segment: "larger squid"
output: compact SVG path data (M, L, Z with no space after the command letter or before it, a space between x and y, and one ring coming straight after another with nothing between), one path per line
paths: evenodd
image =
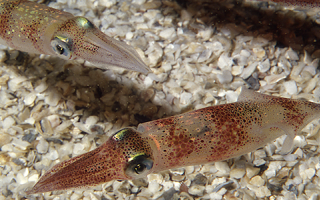
M140 124L137 128L125 128L118 131L97 149L58 164L44 174L32 189L28 193L39 193L57 190L63 190L85 188L103 183L114 179L121 180L134 179L146 176L148 174L179 167L202 164L228 159L251 152L263 146L286 133L286 138L282 148L282 153L287 153L292 149L293 139L301 130L305 126L313 120L320 117L320 104L299 100L295 100L265 95L243 88L237 102L209 107L170 117Z
M0 44L6 45L15 49L31 53L53 55L59 56L64 59L73 59L80 58L94 63L103 64L99 67L105 68L105 64L109 64L140 72L144 73L148 73L150 69L146 65L142 60L134 48L122 42L109 37L103 33L87 19L83 17L75 17L71 14L50 7L25 0L0 0Z

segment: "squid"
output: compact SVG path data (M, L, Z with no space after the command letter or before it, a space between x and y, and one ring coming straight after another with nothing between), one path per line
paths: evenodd
M69 13L58 10L50 7L25 0L0 0L0 43L15 49L31 53L40 54L54 55L67 60L71 60L79 58L100 65L104 70L106 65L112 65L147 74L150 70L140 57L134 48L122 42L109 37L103 33L92 23L87 19L83 17L76 17Z
M137 128L123 128L112 135L104 144L92 151L59 163L45 173L27 194L40 193L58 190L84 189L113 180L125 180L141 178L151 173L155 173L165 170L192 165L204 164L233 158L253 151L271 142L285 133L286 137L280 153L289 153L293 148L293 139L304 127L313 120L320 117L320 104L300 100L296 100L266 95L243 88L237 102L209 107L166 118L139 124Z

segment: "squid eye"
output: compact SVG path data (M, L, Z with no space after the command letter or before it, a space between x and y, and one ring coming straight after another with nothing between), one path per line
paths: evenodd
M144 155L139 155L135 157L129 162L125 171L125 173L129 176L133 178L138 178L146 176L152 168L153 166L153 161L145 155L143 154Z
M66 59L70 59L71 57L71 53L72 41L69 39L65 37L59 36L55 36L51 41L51 45L54 51L57 55Z

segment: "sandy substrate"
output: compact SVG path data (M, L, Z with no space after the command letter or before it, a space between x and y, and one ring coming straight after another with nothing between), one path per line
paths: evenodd
M318 16L317 11L292 8L287 9L278 5L263 2L221 1L190 1L102 0L98 1L84 0L59 0L48 4L52 7L88 18L109 36L122 40L135 47L153 73L146 75L117 68L102 70L86 63L65 61L58 58L42 55L31 55L1 46L0 57L1 64L0 73L0 132L0 199L119 199L302 199L316 200L320 198L320 148L319 120L316 120L303 129L302 133L295 138L293 153L285 156L279 154L284 138L279 138L275 141L249 154L229 160L209 164L169 170L134 181L112 181L86 191L62 191L26 196L25 190L30 189L43 173L59 162L92 150L103 143L108 137L121 128L130 126L135 127L140 123L181 113L191 110L236 101L242 85L266 94L316 102L320 102L319 62L320 52Z

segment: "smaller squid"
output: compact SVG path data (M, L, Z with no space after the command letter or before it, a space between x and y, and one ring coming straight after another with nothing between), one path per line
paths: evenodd
M25 0L0 0L0 44L6 45L12 48L26 52L40 54L55 55L68 60L79 58L98 64L108 64L147 74L150 70L142 60L134 48L122 42L109 37L103 33L87 19L83 17L75 17L71 14L50 7Z
M243 88L237 102L209 107L170 117L140 124L137 128L125 128L118 131L103 144L95 150L73 158L56 165L44 174L32 189L26 192L30 194L59 190L83 189L113 180L124 180L140 178L152 173L156 173L168 169L201 164L224 160L251 152L271 142L282 135L286 134L286 138L282 148L282 153L286 153L292 150L293 139L301 130L305 126L313 120L320 117L320 104L299 100L295 100L265 95Z

